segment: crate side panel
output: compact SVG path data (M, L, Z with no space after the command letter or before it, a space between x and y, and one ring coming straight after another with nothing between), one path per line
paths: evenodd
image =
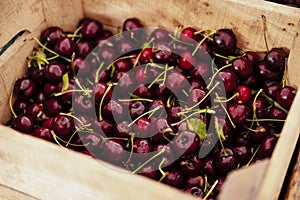
M38 27L44 20L44 16L42 6L41 0L21 0L17 1L5 0L1 0L0 3L1 12L0 13L0 47L4 46L4 45L18 33L24 30L32 31Z
M46 20L50 27L51 26L56 26L60 27L65 31L74 31L79 21L83 16L82 4L81 0L42 0L43 8L45 15Z
M203 0L153 1L148 0L142 1L135 0L115 1L86 0L83 3L86 16L94 17L100 20L105 24L113 25L116 27L121 26L125 19L131 17L137 17L141 19L145 25L152 26L157 26L171 28L177 27L178 25L191 26L203 29L212 28L233 28L239 39L239 46L246 49L254 50L265 51L264 32L262 15L266 17L267 31L267 41L269 46L277 47L277 46L290 48L292 44L292 40L298 30L298 22L300 14L300 9L280 5L272 4L259 0L247 1L225 0L224 1L214 0L209 1Z

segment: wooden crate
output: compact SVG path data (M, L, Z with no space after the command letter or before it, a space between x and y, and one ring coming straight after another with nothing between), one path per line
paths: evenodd
M291 49L288 61L288 83L296 88L299 84L300 69L298 69L300 46L298 21L300 16L300 9L278 5L260 0L178 0L174 1L144 0L113 0L109 1L93 0L20 0L16 1L2 0L0 4L0 46L2 46L18 32L25 30L24 34L0 57L0 123L6 122L10 117L8 102L15 80L26 72L26 57L30 55L35 44L33 37L38 37L44 28L51 25L61 26L65 31L74 30L79 19L85 16L92 17L100 20L109 28L114 30L121 25L124 19L130 17L139 17L146 25L173 28L181 24L201 28L232 28L239 38L238 47L256 50L265 50L263 34L262 16L266 17L268 43L270 47L285 47ZM4 126L0 126L0 199L146 199L195 199L190 196L162 184L125 172L106 163L100 162L78 153L62 149L57 146L17 132ZM253 199L270 200L278 197L299 133L300 105L300 93L298 92L272 157L247 168L238 170L230 175L221 194L219 199Z

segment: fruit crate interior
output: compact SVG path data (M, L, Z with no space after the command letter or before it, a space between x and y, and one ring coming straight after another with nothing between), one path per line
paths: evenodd
M269 47L283 47L290 50L287 75L288 79L288 85L298 88L300 72L297 68L300 40L298 36L299 31L298 22L300 14L299 9L275 4L259 0L246 1L226 0L219 1L191 0L187 2L183 0L171 1L141 1L127 0L123 1L77 0L48 0L10 1L1 1L0 6L4 10L0 14L0 47L5 44L18 33L25 30L24 34L16 40L12 46L0 56L0 90L2 94L0 101L0 122L4 123L10 118L9 99L15 80L26 72L26 59L31 53L33 48L36 44L32 37L39 37L40 33L48 26L60 26L66 31L74 31L79 20L85 16L100 20L106 28L116 32L126 18L136 17L142 20L145 26L156 26L170 28L174 28L179 25L190 26L202 29L209 29L230 28L236 33L239 47L257 51L265 51L264 27L262 18L266 19L267 39ZM2 167L0 179L0 196L30 199L37 197L43 199L72 199L80 197L90 199L113 199L122 198L125 194L127 199L162 199L194 199L190 196L139 176L133 176L106 163L103 168L99 162L82 155L62 149L56 146L16 132L6 127L0 126L0 162ZM240 170L228 180L228 186L219 198L224 199L246 198L254 194L256 199L273 199L278 196L283 182L285 173L287 168L298 137L298 128L300 96L298 92L273 155L270 160L266 160L251 167Z

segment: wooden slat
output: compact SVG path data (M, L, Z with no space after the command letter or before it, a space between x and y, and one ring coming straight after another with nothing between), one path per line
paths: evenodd
M3 185L0 185L0 199L3 200L38 200L38 198L32 196L19 191L13 189Z
M80 0L42 0L44 13L45 13L45 18L49 26L57 26L61 27L64 31L74 31L80 19L83 18L82 1Z
M274 4L260 0L223 0L221 1L217 0L213 1L203 0L179 0L175 1L169 0L156 2L149 0L139 1L141 0L128 0L120 1L116 0L110 1L103 1L85 0L83 3L86 16L94 17L102 21L106 24L112 24L116 27L121 25L126 18L133 17L137 17L141 19L145 25L152 26L159 26L169 28L174 28L179 25L192 26L199 28L232 28L238 36L239 46L247 49L266 50L263 34L263 24L261 16L266 16L267 26L268 45L271 47L277 46L291 48L292 41L298 31L298 22L300 15L300 9Z
M160 199L169 200L180 199L191 200L195 199L190 195L185 194L178 190L169 187L146 178L128 173L109 164L104 163L88 157L88 156L60 148L53 144L22 134L16 132L0 125L0 164L1 168L0 173L0 184L4 184L10 187L41 199L62 199L67 200L98 199L105 200L126 199L137 200L142 198L146 200Z
M33 31L35 29L44 21L43 9L42 8L41 0L20 0L16 1L6 0L1 0L0 3L0 47L4 45L18 33L23 30Z

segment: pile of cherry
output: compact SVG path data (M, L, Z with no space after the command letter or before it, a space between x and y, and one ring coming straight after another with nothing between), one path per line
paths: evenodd
M56 143L65 148L69 148L109 162L150 178L207 199L215 199L220 191L228 172L248 165L270 156L275 146L295 95L295 89L285 85L285 77L287 53L281 48L274 48L265 52L244 51L237 48L237 38L231 29L207 30L197 30L191 27L178 27L172 31L161 28L153 29L149 34L138 19L130 18L125 21L121 33L114 37L110 30L104 30L101 21L85 18L80 21L77 29L73 32L64 32L60 27L50 27L42 32L40 39L35 38L37 46L28 60L28 73L16 81L10 103L13 118L6 124L21 132Z

